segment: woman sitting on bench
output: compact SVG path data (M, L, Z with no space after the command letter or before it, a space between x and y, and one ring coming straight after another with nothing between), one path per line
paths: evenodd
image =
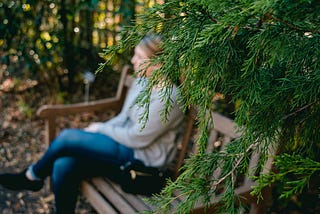
M101 176L105 176L111 178L119 167L130 161L142 161L146 166L161 167L165 163L170 150L173 148L177 132L177 129L183 118L183 113L177 101L177 88L174 86L171 94L172 106L170 113L164 124L160 114L165 105L161 100L161 92L159 87L154 87L151 96L149 110L149 116L143 129L140 120L141 115L146 110L138 106L135 101L140 92L146 87L148 79L152 72L160 66L156 66L148 64L148 60L153 57L161 51L160 45L161 41L160 37L156 35L146 35L135 48L134 55L131 60L134 70L138 76L129 91L125 103L121 112L115 117L107 122L93 123L83 130L77 129L68 129L64 130L56 137L40 160L18 174L10 173L0 174L0 183L2 186L12 190L27 190L38 191L43 187L45 178L51 175L55 200L55 211L62 214L69 213L74 213L81 180L92 177Z

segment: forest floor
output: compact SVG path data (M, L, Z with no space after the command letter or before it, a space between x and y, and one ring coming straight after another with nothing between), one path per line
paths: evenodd
M44 142L44 121L40 118L36 116L35 112L40 106L51 102L49 93L45 93L44 86L34 86L23 88L23 91L10 86L14 81L8 80L0 83L0 173L9 172L19 172L21 171L39 159L45 151L47 147ZM54 203L54 197L50 187L50 179L47 179L44 188L38 192L24 191L10 191L0 186L0 214L34 214L53 213ZM84 114L86 115L74 116L71 123L69 119L62 120L59 123L60 128L69 127L85 127L90 121L106 119L107 115L101 115L105 118L101 118L99 115L93 114ZM100 90L97 96L93 94L90 99L101 98L98 96L111 96L115 91L115 86L116 82L113 78L109 78L108 82L103 83L105 90ZM77 204L76 213L81 214L92 214L96 213L84 199L80 196ZM69 102L79 102L83 100L82 88L80 88L78 93L72 95ZM94 86L92 91L95 92Z

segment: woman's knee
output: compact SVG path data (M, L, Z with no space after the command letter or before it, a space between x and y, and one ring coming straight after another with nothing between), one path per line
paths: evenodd
M76 162L77 162L74 158L70 157L63 157L56 159L54 162L52 172L52 179L54 183L58 182L59 184L61 180L67 180L71 178L72 179L77 177L76 172Z
M79 137L81 130L77 129L65 129L63 130L62 130L56 139L59 141L67 142L69 141L73 141L79 139Z
M79 137L79 131L81 130L73 129L66 129L62 131L61 131L57 137L54 140L50 146L56 148L56 149L60 149L64 147L69 147L69 145L73 144L73 143L78 141Z

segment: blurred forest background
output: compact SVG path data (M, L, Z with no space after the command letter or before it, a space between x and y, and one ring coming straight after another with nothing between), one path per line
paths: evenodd
M0 27L0 60L1 64L0 71L0 90L4 91L17 90L21 91L25 87L32 87L39 84L44 85L50 90L51 94L60 98L64 98L69 93L74 93L83 83L83 74L89 71L94 73L98 65L103 59L98 56L106 46L114 44L121 39L120 32L124 27L134 24L134 18L136 14L141 13L155 3L155 0L142 0L138 1L128 0L71 0L51 1L47 0L43 1L32 0L26 1L8 1L0 2L0 16L1 20ZM118 65L126 61L130 57L131 53L124 53L119 59ZM60 101L56 98L55 102ZM8 82L9 79L14 82Z
M7 172L19 171L35 161L42 155L47 146L43 144L43 136L44 124L36 115L37 109L44 104L72 103L112 96L117 86L118 73L113 71L118 69L123 63L127 63L132 53L123 53L113 67L106 67L104 72L99 73L93 79L92 77L99 65L103 60L99 55L107 45L112 45L122 39L120 32L126 26L134 24L134 18L136 14L142 13L159 0L62 0L58 1L46 0L2 0L0 4L0 172ZM38 193L8 191L0 187L0 213L51 213L53 206L53 197L48 185ZM88 121L106 119L103 115L84 115L80 118L66 119L61 122L61 128L67 126L80 127L86 125ZM78 213L96 213L84 202L79 204ZM90 89L89 98L85 98L85 90L90 82ZM68 121L73 121L71 125Z

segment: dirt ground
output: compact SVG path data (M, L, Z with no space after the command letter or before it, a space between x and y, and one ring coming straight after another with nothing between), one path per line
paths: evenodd
M35 111L40 105L48 103L50 98L43 94L41 88L32 86L32 88L17 92L13 90L4 91L0 81L0 173L7 172L18 172L24 169L39 159L46 149L48 145L44 144L44 121L35 115ZM54 197L50 189L50 180L47 178L45 186L40 192L22 191L20 192L7 190L0 186L0 214L34 214L53 213L54 201ZM68 127L83 127L91 121L107 119L108 115L84 114L86 115L76 116L64 119L59 124L61 128ZM84 199L80 196L77 205L76 213L81 214L92 214L96 213ZM70 102L76 102L84 98L82 92L74 95L75 100ZM107 90L115 91L115 88L109 84L110 86ZM114 84L114 80L109 80ZM103 92L105 97L106 92Z

